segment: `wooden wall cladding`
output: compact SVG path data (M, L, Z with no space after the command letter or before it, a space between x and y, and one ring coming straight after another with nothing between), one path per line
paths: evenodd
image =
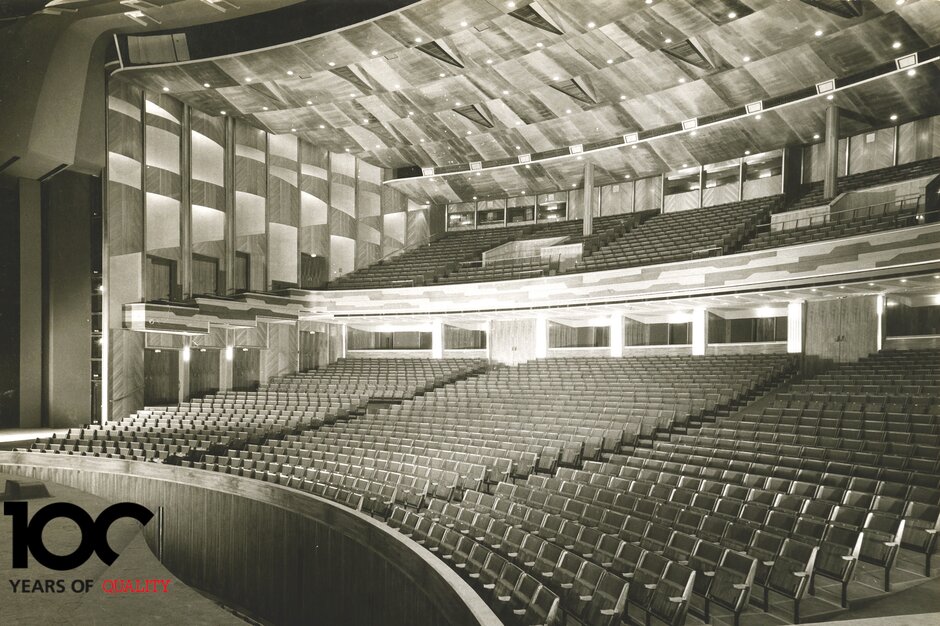
M475 625L496 626L501 622L463 580L436 557L407 538L363 514L306 493L253 479L183 468L111 459L0 451L0 471L58 483L114 501L134 501L163 514L162 540L164 565L188 585L201 589L264 621L280 624L385 624L389 626ZM157 523L152 520L143 532L152 550L156 544Z
M535 347L536 319L522 319L520 320L493 320L489 336L490 348L490 357L495 361L511 365L527 361L535 358Z
M891 167L894 163L895 128L891 127L853 136L849 140L849 173L854 174L882 168Z
M120 329L112 329L109 334L109 390L111 402L110 419L121 419L144 406L144 333Z

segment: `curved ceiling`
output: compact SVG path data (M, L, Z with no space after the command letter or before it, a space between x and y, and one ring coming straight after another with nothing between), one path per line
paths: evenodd
M274 133L292 132L335 151L346 150L382 167L443 167L470 162L517 158L520 153L542 152L675 123L793 92L826 80L855 73L940 43L940 3L933 0L884 0L857 2L834 0L584 0L580 1L424 0L398 12L334 32L274 48L202 61L122 70L119 74L149 89L165 90L202 111L239 116Z

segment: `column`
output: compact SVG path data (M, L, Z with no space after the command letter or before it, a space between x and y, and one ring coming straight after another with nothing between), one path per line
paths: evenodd
M885 311L886 299L884 294L878 294L876 301L877 329L876 345L879 352L883 347L885 332L885 325L886 323L884 313Z
M224 350L220 351L219 376L219 391L231 390L233 381L234 340L232 331L226 329L226 345Z
M840 116L838 107L831 105L826 109L825 147L826 163L824 182L824 199L833 199L837 195L838 160Z
M548 322L546 318L542 317L537 317L535 321L535 335L534 339L535 345L535 358L546 358L548 355Z
M43 331L42 264L42 239L41 186L37 180L19 179L20 285L19 427L24 428L39 428L42 424Z
M801 300L788 303L787 312L787 353L802 353L803 349L803 322L805 310L805 302Z
M624 319L622 313L613 313L610 318L610 329L609 333L610 343L610 357L619 358L623 357L624 339Z
M180 180L181 184L180 193L181 200L180 213L180 252L179 277L181 289L181 296L184 300L190 298L192 294L192 204L191 197L192 159L191 108L187 105L183 105L181 120Z
M431 335L432 333L432 344L431 348L432 354L432 358L437 359L442 359L444 356L444 341L443 322L439 320L435 320L432 323Z
M179 369L178 367L179 377L179 402L185 402L189 400L190 390L190 371L191 351L190 340L187 336L184 340L184 346L180 352Z
M693 310L692 315L692 354L700 356L705 355L706 351L707 335L707 310L703 307L698 307Z
M225 283L223 287L223 293L231 295L235 291L235 235L235 119L227 116L225 120L223 167L225 227L224 239L225 253L224 265L225 269Z
M584 165L583 184L583 201L584 205L583 216L583 236L590 236L593 232L594 196L593 192L594 186L594 167L593 163L587 163Z

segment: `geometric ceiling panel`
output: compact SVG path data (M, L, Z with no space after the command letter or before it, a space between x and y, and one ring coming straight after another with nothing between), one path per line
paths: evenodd
M486 117L481 108L476 105L470 105L452 109L457 113L463 116L477 124L485 128L493 128L493 123Z
M330 72L354 85L362 91L365 92L370 92L374 90L374 87L368 83L364 77L354 70L352 66L347 67L333 68Z
M459 61L440 44L435 41L425 43L414 47L418 50L436 59L457 67L461 68L465 67Z
M862 16L864 11L864 3L857 0L801 0L802 2L843 18L852 18Z
M585 89L574 79L571 79L562 81L550 83L551 87L581 102L592 105L598 103L595 99L589 95Z
M536 2L533 3L510 12L509 15L530 25L556 35L562 35L563 33L559 27L553 23L551 19L544 13L544 9Z
M692 65L700 69L707 70L713 69L713 65L706 57L699 46L693 40L687 39L662 49L668 55Z

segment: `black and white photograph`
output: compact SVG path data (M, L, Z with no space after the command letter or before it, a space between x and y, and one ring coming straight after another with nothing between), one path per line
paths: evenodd
M239 626L940 626L940 459L940 0L0 0L0 624L12 626Z

